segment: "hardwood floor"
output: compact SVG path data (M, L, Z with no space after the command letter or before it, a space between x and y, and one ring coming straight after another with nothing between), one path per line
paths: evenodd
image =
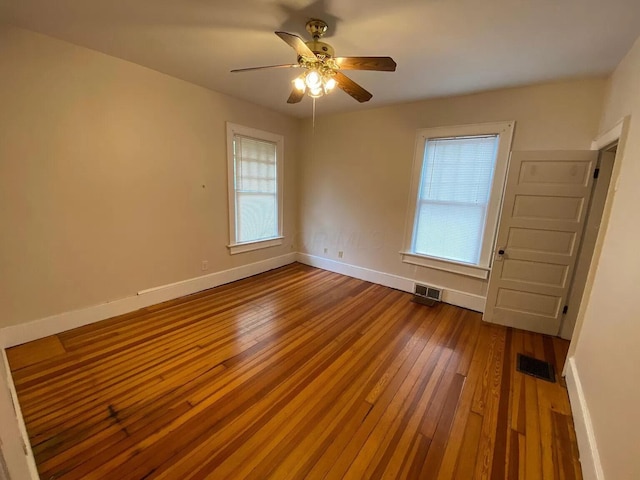
M409 294L296 263L252 278L77 329L11 349L7 351L41 479L163 479L320 478L511 479L581 479L581 473L567 392L562 384L552 384L514 371L516 353L521 352L552 362L560 372L569 346L563 340L482 323L480 314L444 304L431 308L412 303Z

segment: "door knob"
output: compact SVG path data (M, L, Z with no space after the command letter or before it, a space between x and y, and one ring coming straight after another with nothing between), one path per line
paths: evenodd
M502 249L501 248L498 252L499 255L503 255L505 254L505 250Z

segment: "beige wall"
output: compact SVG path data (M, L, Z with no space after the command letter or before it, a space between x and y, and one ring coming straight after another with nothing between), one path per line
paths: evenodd
M209 273L292 252L296 214L296 158L299 123L294 119L211 91L128 62L24 30L0 26L0 226L0 328L133 295L138 291L202 275L201 260L209 260ZM226 246L229 242L226 173L226 120L285 135L285 180L284 245L255 252L229 256Z
M575 345L575 362L592 422L604 474L608 480L640 478L640 459L638 448L640 444L640 384L638 380L638 366L640 362L640 304L638 300L640 285L640 214L638 208L640 204L640 93L640 38L618 67L609 81L600 130L604 133L626 115L631 115L630 127L625 140L621 142L616 160L619 177L611 202L610 216L603 242L599 260L581 329Z
M337 260L337 251L344 251L343 262L482 296L486 293L486 281L402 263L398 252L402 249L416 132L418 128L509 120L516 120L513 150L559 149L588 149L597 132L605 81L601 79L591 79L496 91L466 96L430 100L352 113L322 116L316 119L315 136L311 135L311 121L306 121L304 150L300 174L300 195L299 224L302 231L301 250L307 253Z

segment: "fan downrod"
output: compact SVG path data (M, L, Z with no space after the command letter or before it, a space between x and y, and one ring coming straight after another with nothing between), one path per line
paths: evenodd
M328 26L326 22L322 20L318 19L310 19L306 24L306 29L312 36L314 40L318 40L328 31Z

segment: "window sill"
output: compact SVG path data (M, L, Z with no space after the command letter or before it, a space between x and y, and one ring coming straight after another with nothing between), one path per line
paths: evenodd
M283 243L284 236L280 236L267 239L250 242L232 244L227 246L229 249L231 255L247 252L279 245Z
M426 267L481 279L487 279L491 268L478 266L426 256L409 252L400 252L403 262L424 267Z

